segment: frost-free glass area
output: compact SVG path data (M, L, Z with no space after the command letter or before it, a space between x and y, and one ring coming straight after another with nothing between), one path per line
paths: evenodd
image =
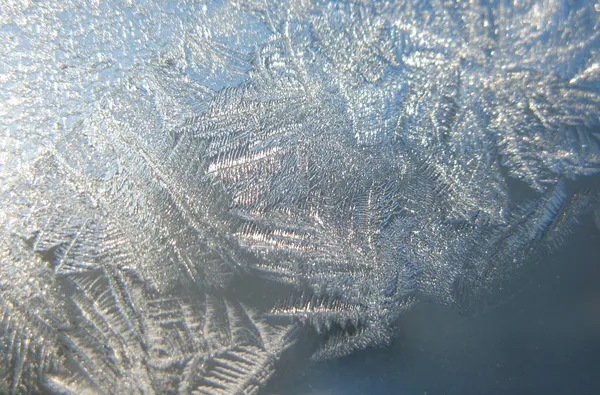
M0 7L0 259L0 393L420 393L593 393L598 390L598 275L600 123L598 36L600 9L593 1L372 2L346 1L190 1L45 0L4 2Z

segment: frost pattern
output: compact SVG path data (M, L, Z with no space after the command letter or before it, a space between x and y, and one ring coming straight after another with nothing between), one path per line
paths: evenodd
M598 192L582 189L580 180L600 170L599 7L587 1L577 5L564 1L483 2L403 1L369 3L338 1L249 1L199 2L47 0L30 4L13 2L0 6L0 123L1 264L0 269L0 393L256 393L264 386L300 326L310 326L322 339L312 358L332 358L391 341L397 317L417 300L433 300L467 310L496 280L508 278L517 267L560 245L582 212L598 213ZM242 283L267 303L244 301L234 288ZM274 281L285 287L285 296L269 292Z

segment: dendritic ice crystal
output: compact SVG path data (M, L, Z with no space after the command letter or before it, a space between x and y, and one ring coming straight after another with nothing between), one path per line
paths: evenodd
M390 342L396 319L418 299L467 308L496 281L547 250L557 248L582 213L600 213L594 176L600 168L600 5L591 1L279 1L44 0L1 2L0 16L0 393L165 393L242 394L259 392L305 327L320 340L314 359L333 358ZM242 296L240 287L255 297Z

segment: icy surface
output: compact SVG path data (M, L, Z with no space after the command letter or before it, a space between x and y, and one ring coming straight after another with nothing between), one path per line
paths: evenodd
M467 310L494 281L504 278L541 251L557 249L580 213L598 213L598 191L580 188L579 182L600 171L600 5L584 1L348 2L42 0L3 2L0 6L0 134L1 253L0 280L0 392L113 393L256 393L274 372L280 357L294 342L297 327L308 327L319 340L313 359L333 358L390 342L396 319L417 300L430 300ZM248 288L258 301L240 295L239 283Z

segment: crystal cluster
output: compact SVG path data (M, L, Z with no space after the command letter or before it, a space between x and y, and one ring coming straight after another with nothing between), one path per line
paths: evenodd
M430 300L467 309L496 280L508 278L515 268L560 245L581 212L598 212L597 192L581 185L600 170L600 7L592 2L544 1L387 1L374 3L342 1L142 1L46 0L33 3L10 2L0 6L0 195L0 359L0 393L257 393L272 375L282 354L294 344L297 327L308 326L320 335L314 359L331 358L390 342L397 317L417 300ZM258 299L254 301L235 290L242 284Z

